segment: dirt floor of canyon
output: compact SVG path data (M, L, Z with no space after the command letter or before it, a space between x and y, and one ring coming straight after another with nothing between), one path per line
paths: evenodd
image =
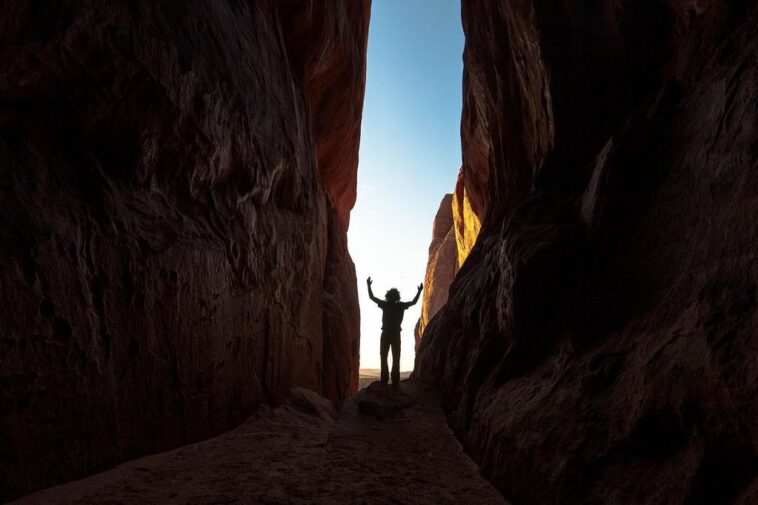
M275 409L264 407L235 430L215 438L130 462L103 473L27 496L17 503L52 504L68 503L121 504L168 503L205 504L260 503L264 504L325 503L504 504L505 500L479 473L475 464L469 460L447 425L437 395L410 381L403 381L397 390L374 382L346 401L339 413L335 412L331 403L310 391L299 389L281 406Z
M380 380L380 369L363 369L363 368L359 370L359 389L361 390L367 387L374 382ZM401 380L407 379L410 376L411 372L405 372L401 371L400 376Z

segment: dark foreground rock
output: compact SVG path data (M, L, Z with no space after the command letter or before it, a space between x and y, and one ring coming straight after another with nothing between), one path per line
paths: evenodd
M357 389L359 344L358 306L354 269L346 248L346 228L354 200L369 11L369 0L305 1L160 1L21 0L3 3L0 19L0 500L92 472L125 460L218 434L247 418L261 403L279 403L293 385L317 390L337 403Z
M447 304L427 326L420 348L415 375L441 386L453 428L488 478L514 503L659 503L672 504L755 503L758 499L758 91L758 23L755 1L712 1L696 2L463 0L463 18L466 35L463 122L464 188L474 210L487 209L478 239L454 281Z
M460 446L448 427L439 405L440 397L403 380L399 389L385 388L378 383L347 400L336 419L330 402L310 391L298 390L278 409L263 408L235 430L219 437L172 451L136 460L104 473L34 494L18 501L23 504L64 504L75 503L108 504L183 503L204 504L220 503L313 504L327 503L350 504L362 503L445 504L506 504L497 491L478 474L477 468L463 453ZM393 418L382 420L359 413L358 401L380 400L389 405L391 397L402 407Z

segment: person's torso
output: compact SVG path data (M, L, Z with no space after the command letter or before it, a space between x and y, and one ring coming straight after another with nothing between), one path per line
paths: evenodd
M405 310L404 304L400 303L386 303L382 308L383 312L382 321L382 329L389 331L401 331L401 322L402 322Z

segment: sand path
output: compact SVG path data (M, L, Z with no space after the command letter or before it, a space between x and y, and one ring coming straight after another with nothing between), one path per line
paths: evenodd
M404 381L397 390L374 383L347 401L337 417L329 402L307 390L293 390L293 396L278 409L263 408L236 429L218 437L163 453L138 459L97 475L42 491L21 499L18 503L48 503L143 504L148 503L227 504L251 503L272 504L327 503L502 504L507 502L479 474L476 466L465 456L446 423L436 394L422 389L411 381Z

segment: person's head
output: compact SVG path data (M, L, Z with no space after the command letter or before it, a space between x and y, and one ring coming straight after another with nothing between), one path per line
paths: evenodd
M391 288L386 292L385 296L385 300L389 302L394 303L398 302L400 299L400 295L399 291L395 288Z

